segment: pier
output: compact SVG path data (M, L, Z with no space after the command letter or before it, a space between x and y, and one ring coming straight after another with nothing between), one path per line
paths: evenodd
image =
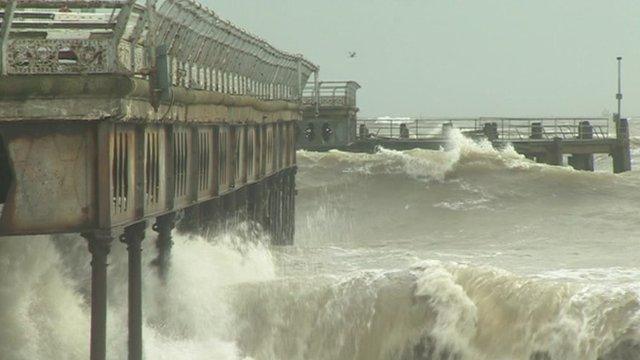
M92 258L90 359L106 359L107 268L110 249L121 241L127 247L129 268L129 317L128 334L129 359L142 360L142 278L141 251L147 228L156 232L157 266L160 277L169 270L172 229L197 233L217 230L227 218L245 219L267 231L274 244L284 245L293 243L296 160L296 122L301 119L301 89L318 67L302 57L275 48L263 40L218 17L214 12L190 0L147 0L144 7L131 0L100 1L96 0L0 0L0 203L0 235L79 233L86 239Z
M446 149L449 145L451 131L455 129L470 138L489 141L496 148L513 147L515 151L535 161L552 165L569 165L578 170L594 171L594 154L608 154L612 158L614 174L631 171L631 163L628 120L614 115L613 119L598 117L490 117L468 118L357 118L359 109L356 105L356 92L360 87L355 81L331 82L308 84L303 93L304 116L298 136L298 146L305 150L322 151L333 149L358 152L373 152L379 147L397 150L407 150L417 148L436 150Z
M348 146L349 150L370 151L379 145L390 149L403 150L416 148L433 149L446 148L449 137L448 133L453 129L459 130L462 134L471 138L489 140L495 148L503 148L509 145L517 152L532 160L551 165L569 165L578 170L594 171L594 154L608 154L612 158L614 174L631 171L628 119L609 118L566 117L550 118L488 118L422 119L358 119L358 125L361 131L357 140Z

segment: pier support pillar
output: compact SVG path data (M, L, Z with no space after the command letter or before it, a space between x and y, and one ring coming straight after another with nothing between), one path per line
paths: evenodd
M286 220L287 226L287 245L293 245L295 236L295 208L296 186L295 178L296 176L296 169L292 169L287 175L288 180L287 189L288 193L287 204L287 216Z
M281 227L282 245L290 245L289 222L289 218L290 206L289 201L291 192L290 187L289 173L288 171L283 174L282 184L281 215Z
M261 183L261 202L261 215L260 219L263 230L267 235L271 236L271 224L270 226L271 218L271 191L272 193L271 184L271 179L268 178Z
M282 245L282 235L281 231L282 217L282 174L278 174L270 179L269 185L268 215L268 226L273 245Z
M492 142L498 140L499 138L498 128L498 124L495 122L491 122L493 123L487 123L483 124L483 133L487 139L488 140Z
M223 196L223 212L224 216L223 223L223 227L226 228L231 224L235 223L237 219L237 212L238 208L237 199L237 192L233 191Z
M264 215L263 182L251 184L247 191L247 213L248 219L253 225L258 226L264 229Z
M211 200L204 203L201 209L201 217L203 224L203 228L204 234L216 234L222 227L222 208L223 200L220 198L216 198Z
M282 172L280 176L279 187L279 200L278 204L279 208L279 222L278 233L280 240L280 245L287 245L286 226L286 214L287 209L286 205L287 193L287 174Z
M236 191L236 219L240 222L248 220L248 191L246 187L243 188Z
M543 160L544 164L552 165L563 166L562 142L561 138L557 137L553 139L553 143L548 147Z
M269 209L268 204L269 189L268 188L269 184L269 180L258 183L258 190L256 194L257 202L256 216L256 220L261 226L263 231L268 232L268 213Z
M277 220L276 217L276 212L275 208L277 187L275 178L273 176L269 182L268 188L267 219L268 232L271 238L272 244L276 244L276 232L275 232Z
M128 256L128 356L128 360L142 360L142 286L141 263L141 243L145 236L146 222L141 222L127 227L119 240L127 244Z
M157 266L159 276L164 281L166 280L166 276L170 265L170 257L171 249L173 244L171 232L175 226L176 213L170 213L157 217L156 221L152 228L158 234L156 242L156 247L158 254L156 258L153 262L153 265Z
M292 179L293 184L292 189L293 192L291 200L292 212L291 216L292 236L292 245L295 238L296 220L296 198L298 194L296 178L297 176L297 168L293 170Z
M592 154L572 154L568 159L568 164L576 170L591 171L595 171L594 162L594 158Z
M197 233L200 228L200 220L199 207L194 205L184 209L181 220L176 224L178 231L185 233Z
M590 171L594 171L594 158L593 154L572 154L568 160L569 165L578 170ZM583 121L579 123L578 130L578 139L593 139L593 128L589 121Z
M631 160L629 136L628 119L616 119L616 131L618 143L612 148L613 168L614 173L619 173L626 172L631 170Z
M224 201L220 198L215 198L212 203L212 212L209 216L213 223L213 227L212 231L216 233L220 231L223 227L224 219Z
M285 190L286 186L286 181L285 176L282 172L279 177L278 195L278 230L279 244L286 245L286 241L284 228L285 222L285 198L286 194Z
M90 360L106 360L106 333L107 311L107 275L108 257L113 239L113 234L109 231L93 231L81 234L88 242L89 250L92 256L91 265L91 318L90 341Z
M281 245L281 237L279 232L280 226L281 195L281 179L279 174L273 178L271 185L271 189L270 194L271 194L270 205L270 219L272 242L276 245Z

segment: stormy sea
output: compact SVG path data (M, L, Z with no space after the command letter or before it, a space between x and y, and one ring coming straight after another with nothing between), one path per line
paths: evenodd
M298 151L296 242L293 247L271 247L263 236L241 223L218 235L198 237L175 234L170 273L163 285L150 264L155 255L152 231L144 242L144 358L151 360L540 360L640 360L640 171L612 175L610 157L596 156L597 171L592 173L535 163L509 149L495 150L487 143L477 143L453 133L451 151L379 149L375 154ZM83 238L71 236L0 238L0 360L88 359L90 258ZM127 317L126 246L114 243L109 270L108 358L126 359ZM634 167L640 165L640 138L633 138Z

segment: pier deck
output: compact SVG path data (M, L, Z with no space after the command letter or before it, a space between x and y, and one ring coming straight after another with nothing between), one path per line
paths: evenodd
M565 118L488 118L430 119L389 118L375 119L358 119L359 139L342 148L349 151L374 151L377 146L399 150L406 150L415 148L434 149L447 148L449 141L448 133L453 129L457 129L466 136L477 139L484 139L491 142L495 148L513 147L515 151L537 161L553 165L564 165L564 155L569 155L568 164L579 170L594 171L593 154L610 154L613 160L613 170L617 173L631 170L630 157L628 119L617 119L576 117L572 118Z

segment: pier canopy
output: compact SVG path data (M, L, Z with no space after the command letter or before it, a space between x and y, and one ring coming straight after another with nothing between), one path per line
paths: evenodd
M166 63L167 70L166 81L175 86L252 96L267 100L299 100L303 85L318 67L298 54L293 54L277 49L264 40L221 18L211 10L192 0L150 0L144 1L122 0L0 0L1 75L49 74L123 74L146 78L154 69L159 57L165 56L160 65Z

